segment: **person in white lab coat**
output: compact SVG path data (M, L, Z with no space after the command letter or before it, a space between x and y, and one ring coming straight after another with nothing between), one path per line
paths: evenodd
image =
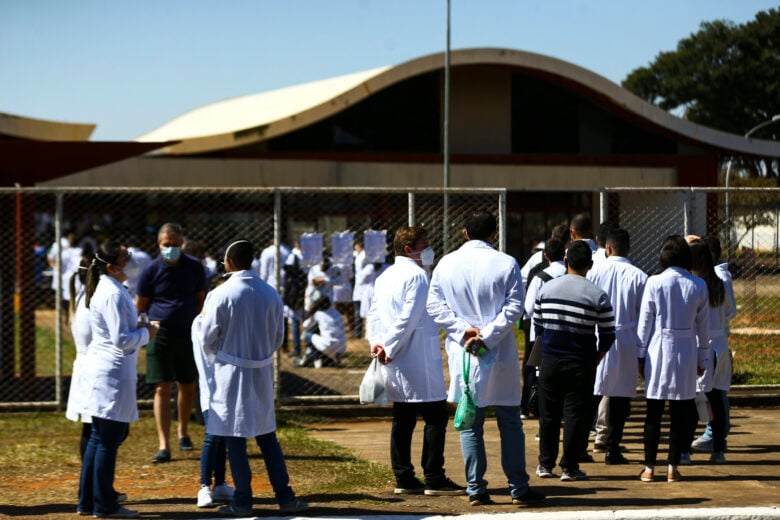
M639 474L640 481L653 482L660 434L661 423L665 402L669 401L670 424L667 481L674 482L681 480L677 467L680 461L681 450L688 437L693 435L697 414L694 401L698 375L704 372L710 355L709 338L709 307L706 283L689 272L691 265L691 251L684 238L674 234L664 241L661 248L659 262L664 272L648 278L641 302L638 327L640 346L638 354L640 374L644 375L647 404L644 432L644 470Z
M246 449L246 438L254 437L261 450L277 502L283 512L301 511L309 506L297 499L290 485L283 453L275 434L276 428L273 385L273 354L282 346L284 318L282 301L274 289L260 278L258 273L251 269L253 248L248 240L236 240L225 249L225 272L233 273L229 280L211 292L202 312L201 325L201 342L209 364L213 364L214 387L209 404L207 434L225 437L235 489L231 504L219 509L220 514L235 516L251 516L253 502L251 486L252 475Z
M92 432L82 461L78 513L125 518L137 517L140 513L121 507L113 487L117 450L127 435L129 423L138 419L136 398L137 366L137 351L154 336L156 327L139 324L132 298L122 283L125 278L123 270L130 256L125 246L116 241L105 241L98 249L87 273L85 296L85 303L89 311L91 338L84 361L83 374L79 381L79 391L84 398L79 412L92 417Z
M307 310L308 315L303 323L303 338L307 348L304 356L298 360L297 367L313 366L318 369L325 365L330 366L339 366L341 357L346 351L346 332L342 316L333 306L329 298L315 290L311 306Z
M692 267L691 272L705 281L708 289L709 309L709 330L711 353L707 368L698 380L699 390L705 393L712 410L711 424L713 447L710 461L719 464L725 463L726 411L724 404L724 394L730 389L732 370L731 358L727 340L728 321L736 315L736 309L728 293L727 286L714 270L713 255L707 242L699 238L690 241L692 257Z
M720 242L718 238L714 236L705 236L703 239L708 245L711 251L716 275L723 281L726 291L726 322L723 328L724 332L724 340L727 344L729 332L729 327L728 322L735 317L737 311L734 293L732 276L728 268L728 262L720 262L722 251ZM713 448L712 437L712 428L711 423L708 423L706 428L702 435L692 442L693 451L711 452ZM725 435L727 436L730 430L729 407L729 403L727 391L729 388L721 388L724 390L721 394L723 399L723 403L725 418ZM732 360L732 354L729 348L728 353L728 359L723 359L724 363L731 366ZM728 447L724 438L724 450ZM730 388L730 376L729 378L729 386Z
M587 278L607 293L615 313L616 341L597 368L593 394L601 397L599 418L603 417L605 433L603 440L599 437L600 427L598 423L594 452L605 452L605 464L624 464L629 461L620 453L620 443L622 439L626 418L630 412L630 399L636 396L637 376L635 370L638 348L637 325L642 296L648 276L640 269L632 265L627 256L630 250L630 235L625 229L615 228L608 231L605 240L605 260L595 263L587 274Z
M491 246L497 230L497 221L493 215L483 212L475 212L467 216L463 233L466 242L459 249L444 256L433 272L427 303L428 312L447 333L446 348L449 358L450 376L449 401L458 402L463 388L463 348L472 354L470 382L473 386L478 409L472 429L460 431L461 445L468 484L467 491L471 505L491 504L484 476L487 464L483 428L486 406L494 406L501 439L502 467L507 478L513 502L519 505L540 502L545 496L529 487L525 456L525 437L520 416L520 368L513 328L522 315L523 287L517 262L513 257L497 251Z
M385 379L388 399L393 402L393 419L390 444L391 462L396 481L395 494L464 495L465 488L454 483L445 475L444 454L447 423L449 418L438 328L425 309L429 285L428 276L423 268L433 264L434 254L425 229L420 227L400 227L394 235L395 262L376 280L373 298L366 327L372 356L378 358ZM411 458L411 444L418 414L422 416L425 424L421 464L424 472L425 484L416 478Z

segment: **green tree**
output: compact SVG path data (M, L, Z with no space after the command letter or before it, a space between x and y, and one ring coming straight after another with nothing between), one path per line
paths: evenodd
M621 85L647 101L667 111L682 111L683 117L694 122L726 131L739 134L780 112L780 9L772 9L758 13L753 20L742 25L723 20L702 23L699 31L680 41L675 51L659 53L650 65L636 69L627 76ZM773 124L754 136L771 139L779 127Z

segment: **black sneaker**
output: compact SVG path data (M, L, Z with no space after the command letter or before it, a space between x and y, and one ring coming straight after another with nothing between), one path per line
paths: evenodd
M529 488L525 494L519 497L513 497L512 502L515 505L534 505L539 503L545 500L546 498L544 494L540 492L533 489Z
M166 449L160 449L152 458L152 463L160 463L169 462L171 459L170 451Z
M191 451L193 450L193 446L191 440L189 436L184 436L179 439L179 447L180 451Z
M407 481L397 481L394 490L394 494L423 494L426 490L426 486L416 478L413 478Z
M608 451L605 456L605 464L610 465L618 465L629 464L628 459L618 452L612 452Z
M424 494L431 496L451 496L466 495L466 488L455 483L447 477L444 480L431 485L426 484Z
M482 494L470 495L469 498L469 504L472 506L479 506L492 504L494 503L490 497L488 493L480 493Z

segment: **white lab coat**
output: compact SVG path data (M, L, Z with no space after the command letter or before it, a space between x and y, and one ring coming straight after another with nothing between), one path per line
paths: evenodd
M353 301L360 302L362 297L362 292L363 288L358 282L358 277L360 272L368 263L366 257L365 249L355 255L354 260L354 283L352 299Z
M592 261L594 265L605 260L607 257L605 248L601 248L599 247L595 252L594 250L592 257Z
M128 247L128 252L130 252L131 256L124 270L127 279L124 283L127 287L133 297L135 297L137 293L137 284L141 273L152 260L149 254L142 250L134 247Z
M637 384L637 359L640 345L637 333L638 320L642 297L648 276L640 269L632 265L628 258L611 256L596 264L588 272L586 277L608 294L615 316L616 340L597 367L594 389L594 395L621 397L635 397Z
M193 348L193 353L196 366L199 374L198 385L200 406L202 411L207 411L209 408L210 399L215 390L214 365L209 363L203 350L202 339L202 326L203 314L200 314L194 318L191 328L191 337Z
M396 256L394 265L388 268L376 281L366 329L370 345L382 345L391 362L380 367L384 373L388 400L395 402L420 402L443 401L447 396L443 373L443 366L437 326L426 310L426 303L429 287L428 274L413 261L404 256Z
M725 293L722 305L715 307L710 306L710 322L709 329L711 353L707 368L698 381L699 391L710 392L713 388L726 391L730 389L732 373L732 362L728 344L729 321L736 316L736 305L733 290L732 276L727 269L727 264L723 263L715 267L715 274L723 281Z
M463 336L467 327L472 326L480 329L484 342L491 352L482 357L473 356L471 360L471 376L478 406L517 406L521 401L519 356L513 330L523 313L523 287L518 264L513 257L497 251L484 241L470 240L455 251L443 256L433 273L427 303L428 312L447 333L446 346L449 360L450 374L449 401L457 402L462 392L462 358Z
M527 289L524 301L524 307L525 319L533 320L534 308L540 290L545 282L537 275L533 277ZM563 261L555 261L542 271L548 274L553 278L556 278L565 275L567 271ZM531 326L529 341L533 342L536 337L535 327Z
M709 340L709 315L708 292L704 281L679 267L669 267L660 274L648 278L642 300L639 317L638 334L640 342L639 357L645 359L645 394L647 399L672 400L686 400L695 398L697 382L697 368L706 368L710 353Z
M524 288L528 286L528 276L531 269L544 260L544 254L543 250L539 250L534 252L531 256L521 268L521 275Z
M84 375L84 365L88 348L92 335L89 320L89 310L85 304L85 292L83 288L76 297L76 308L70 324L76 350L76 356L73 362L72 374L66 410L66 418L73 421L80 421L91 424L91 416L82 414L78 411L83 409L85 385L80 382Z
M84 376L80 379L79 390L84 396L81 412L94 417L128 423L134 421L138 418L136 395L138 349L150 341L147 328L137 328L137 315L134 303L127 289L116 279L107 275L101 275L96 289L90 302L89 315L92 337L86 355L84 365Z
M270 245L264 249L261 253L258 266L258 271L261 279L278 291L284 281L284 270L280 268L280 273L281 283L277 284L276 273L276 245ZM286 244L280 244L280 258L283 263L291 253L291 249Z
M224 283L212 291L204 304L200 340L208 362L213 364L215 383L209 406L208 434L235 437L251 437L272 432L276 430L273 387L273 356L283 343L283 305L281 299L272 287L260 279L258 273L252 270L237 271Z
M340 274L340 283L333 286L333 303L351 303L353 300L353 288L350 280L353 276L352 265L337 264L337 268Z

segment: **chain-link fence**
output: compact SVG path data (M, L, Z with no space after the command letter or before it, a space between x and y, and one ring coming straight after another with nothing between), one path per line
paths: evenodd
M405 190L380 189L239 189L59 189L0 190L0 209L7 225L0 237L7 259L0 268L0 289L2 312L0 319L0 405L7 408L37 405L60 406L66 401L75 348L68 323L71 279L83 254L105 238L118 239L132 247L133 257L127 271L131 288L146 259L157 255L157 230L164 222L177 222L185 228L187 253L202 258L207 268L216 271L226 245L236 237L249 239L256 248L258 257L266 246L275 246L277 259L283 250L278 244L294 245L304 233L320 233L325 249L330 249L332 235L349 231L357 241L369 230L384 231L390 241L396 228L403 225L420 225L431 229L431 243L439 254L457 248L462 242L463 217L471 210L485 210L501 216L505 200L504 190ZM341 399L355 397L364 366L368 365L369 355L366 340L351 339L338 367L297 366L298 359L292 356L292 340L277 358L277 391L281 399L313 397ZM344 272L339 309L343 311L347 335L355 331L351 284L355 274L350 263L337 265ZM139 357L138 399L151 399L154 389L144 382L146 360L143 352ZM276 272L287 260L282 257Z
M145 255L157 255L157 230L163 222L179 222L185 229L188 253L203 258L206 267L217 270L224 247L235 237L247 238L255 245L257 255L271 245L279 275L287 258L281 243L292 247L307 233L319 234L324 249L335 249L333 239L350 232L349 239L359 240L373 231L386 231L386 240L391 241L395 229L403 225L420 225L430 229L430 239L438 257L462 245L463 217L476 208L497 214L501 228L497 248L515 253L522 264L530 244L506 244L507 222L520 226L524 221L556 223L562 217L560 206L551 205L550 214L540 215L545 209L507 206L505 190L291 189L36 189L0 190L0 211L6 224L0 235L6 258L0 267L0 408L37 405L60 406L66 400L75 349L68 324L71 277L84 249L92 248L105 237L121 240L136 249L127 275L137 276ZM732 324L732 333L772 344L780 342L780 189L733 189L728 192L715 188L662 188L656 189L604 189L581 198L593 200L593 222L610 220L631 232L633 262L650 274L658 272L657 256L662 239L671 234L718 235L732 271L739 312ZM338 366L300 365L300 357L294 357L291 326L290 339L276 361L277 392L280 400L355 401L359 383L370 356L366 340L351 336L357 332L351 286L341 290L338 302L349 341ZM144 382L146 355L139 355L139 399L150 399L153 388ZM350 260L336 263L345 285L354 284L358 274Z

